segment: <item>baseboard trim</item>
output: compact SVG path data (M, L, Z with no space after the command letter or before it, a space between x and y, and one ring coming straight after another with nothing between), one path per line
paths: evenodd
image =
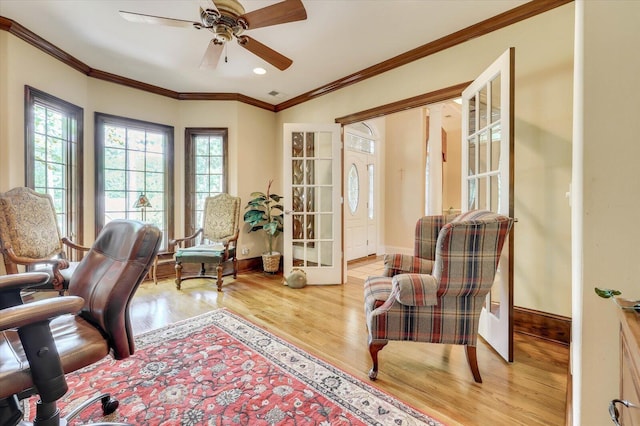
M525 334L551 341L568 346L570 342L571 334L571 318L526 308L516 306L514 309L514 332Z

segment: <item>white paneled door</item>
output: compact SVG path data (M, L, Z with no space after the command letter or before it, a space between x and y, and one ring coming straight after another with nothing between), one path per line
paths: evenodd
M514 162L513 143L513 97L514 47L505 52L478 77L462 94L462 210L483 209L514 217L513 204L513 166ZM513 230L509 238L509 243L504 246L495 281L483 308L480 320L480 335L507 361L513 361Z
M308 284L339 284L343 283L342 228L342 189L340 124L300 124L292 123L284 125L283 140L284 193L283 204L285 209L284 224L284 245L283 262L285 275L294 267L305 270Z

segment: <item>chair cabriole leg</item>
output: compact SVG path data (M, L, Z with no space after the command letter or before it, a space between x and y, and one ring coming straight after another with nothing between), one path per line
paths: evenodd
M380 343L376 344L369 344L369 351L372 359L373 365L369 372L369 376L370 380L376 380L378 371L378 352L387 344L386 342L381 344Z
M479 370L477 360L476 346L465 345L467 360L475 381L478 383L482 383L482 379Z

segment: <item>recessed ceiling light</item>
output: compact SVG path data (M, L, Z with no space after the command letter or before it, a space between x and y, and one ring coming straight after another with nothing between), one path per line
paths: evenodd
M264 68L258 67L253 69L253 72L258 75L262 75L266 74L266 70Z

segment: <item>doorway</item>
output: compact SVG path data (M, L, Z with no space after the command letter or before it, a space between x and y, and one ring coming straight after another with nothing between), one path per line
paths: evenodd
M373 123L359 122L344 127L344 186L343 190L344 198L343 208L344 226L344 249L346 262L364 258L376 254L378 250L378 223L377 214L379 201L376 195L379 193L378 164L379 139Z

